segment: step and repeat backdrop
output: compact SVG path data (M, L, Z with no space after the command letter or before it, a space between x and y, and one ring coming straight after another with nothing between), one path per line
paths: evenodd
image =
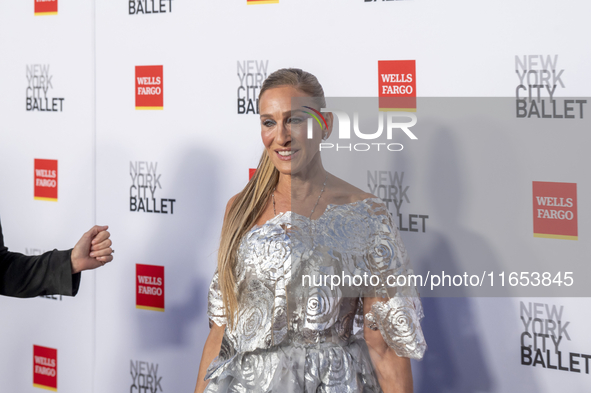
M380 162L359 154L353 160L328 149L325 168L355 185L387 202L417 273L450 274L449 285L457 290L437 295L430 284L421 290L425 312L423 330L429 347L423 360L412 364L416 392L591 392L591 301L589 287L590 186L591 104L591 51L585 49L591 29L587 19L591 11L589 2L515 1L511 2L344 0L233 0L218 2L179 0L25 0L0 3L0 218L9 250L32 255L55 249L69 249L93 224L110 225L115 261L96 271L84 272L77 297L0 298L0 392L34 392L46 389L61 392L190 392L194 389L202 349L208 333L207 292L215 267L223 214L228 199L242 189L251 176L263 150L257 106L258 93L265 78L278 68L298 67L317 75L327 97L377 99L381 112L396 110L415 114L414 139L399 131L388 141L384 132ZM500 288L503 272L506 290L477 292L477 278ZM367 147L355 145L347 149L360 153ZM341 145L335 132L327 142ZM572 291L559 292L570 282Z

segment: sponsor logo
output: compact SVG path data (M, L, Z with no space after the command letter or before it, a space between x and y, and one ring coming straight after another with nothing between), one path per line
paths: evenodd
M392 60L388 61L378 61L378 65L379 107L381 111L408 111L406 112L416 111L416 79L415 60Z
M577 207L577 198L576 183L540 182L533 182L533 216L534 220L533 225L535 237L578 240Z
M415 211L411 213L403 213L403 207L411 204L408 191L410 187L404 181L405 172L377 171L367 171L367 179L369 192L379 197L386 205L389 211L397 216L397 225L400 231L417 232L423 233L427 232L427 221L430 215L424 214L420 214Z
M279 3L279 0L247 0L247 5L260 4L274 4Z
M57 391L57 349L34 345L33 348L33 386L35 387L53 391Z
M57 202L58 198L58 161L49 159L34 159L34 199L39 200L52 201Z
M555 119L570 118L583 118L583 107L588 101L583 99L558 99L556 94L566 87L563 78L564 69L558 69L558 55L524 55L515 57L515 70L519 83L516 88L516 118L551 118Z
M130 207L130 211L135 212L155 213L164 214L174 214L174 204L177 199L165 198L156 198L157 191L162 189L161 182L161 175L158 171L158 162L131 161L130 164L130 175L132 182L130 189L130 197L129 201Z
M523 331L520 338L521 348L521 365L553 370L589 374L591 354L585 354L580 351L566 352L564 346L572 345L571 337L569 331L571 322L563 319L564 306L558 306L544 303L520 302L520 318L523 325ZM545 277L539 277L539 282L543 285L560 284L555 280L560 280L560 273L554 277L548 272ZM568 277L570 281L572 286L572 277Z
M164 312L165 308L165 300L164 296L165 292L164 281L164 266L148 265L136 264L136 308Z
M135 360L130 360L130 372L132 379L132 384L130 387L130 393L152 393L163 392L162 385L162 376L159 376L158 371L159 365L155 363L151 363Z
M172 0L129 0L129 5L128 9L130 15L147 14L170 13L172 12Z
M239 85L237 89L237 114L259 114L258 103L258 95L261 87L264 81L267 77L268 61L245 60L246 61L237 61L237 74L239 81Z
M252 178L254 175L256 171L256 168L249 168L249 180L252 179Z
M157 66L135 66L136 110L163 110L163 68L162 64Z
M62 112L64 98L51 97L50 90L53 90L53 76L49 72L50 67L49 64L33 64L26 66L27 87L26 90L26 110L29 111L52 112Z
M34 15L57 15L58 11L58 0L34 0Z

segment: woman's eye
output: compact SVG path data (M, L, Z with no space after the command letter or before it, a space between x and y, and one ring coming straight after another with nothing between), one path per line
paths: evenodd
M288 123L295 124L299 124L303 122L304 120L303 118L299 117L292 117L288 119Z
M275 122L271 120L264 120L262 124L267 127L271 127L276 124L275 123Z

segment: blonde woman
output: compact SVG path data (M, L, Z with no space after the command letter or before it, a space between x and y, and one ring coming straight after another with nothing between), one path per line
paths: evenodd
M426 347L420 324L423 315L420 301L414 287L397 287L393 292L377 286L360 286L357 296L346 296L343 288L302 283L302 277L306 275L316 278L327 272L351 275L375 274L383 280L389 275L407 274L408 257L389 213L380 199L353 186L327 172L322 165L319 143L328 138L332 130L333 115L325 114L325 122L314 123L313 139L307 138L307 119L310 113L325 106L323 89L313 75L298 69L281 69L270 75L263 84L258 98L264 151L255 174L243 190L228 201L223 225L217 267L209 291L210 332L204 347L195 392L413 392L410 358L421 359ZM292 98L308 100L307 109L292 108Z

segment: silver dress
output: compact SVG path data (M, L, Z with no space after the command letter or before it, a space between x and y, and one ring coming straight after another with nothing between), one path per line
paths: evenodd
M420 323L423 313L420 299L414 286L402 285L395 287L362 284L334 286L331 281L321 282L324 275L352 276L377 275L382 283L393 283L392 277L411 274L408 256L390 214L381 200L375 197L343 205L329 205L319 219L313 220L293 212L280 213L262 225L253 227L241 240L236 268L239 309L236 328L231 331L226 327L219 355L209 365L205 378L210 380L204 392L382 392L363 335L364 322L373 330L379 330L385 342L400 356L422 359L426 346ZM208 315L211 323L226 325L217 269L210 285L208 300ZM363 297L384 298L374 304L367 314L363 315ZM307 275L313 278L303 284L301 279Z

